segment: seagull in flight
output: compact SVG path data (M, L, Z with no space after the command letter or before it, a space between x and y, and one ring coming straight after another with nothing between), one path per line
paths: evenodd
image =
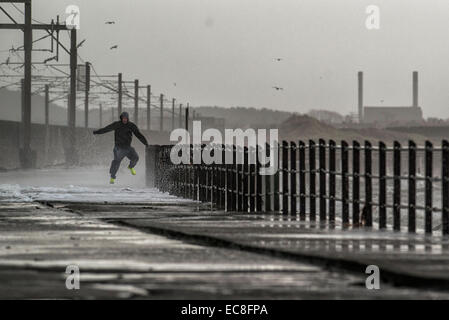
M118 45L113 45L115 46L111 46L110 49L110 50L115 49L119 48L118 47Z
M283 60L283 58L275 58L275 61L279 62Z
M273 87L274 89L278 91L280 90L284 90L283 89L282 87L274 86Z
M115 24L115 21L106 21L105 24Z

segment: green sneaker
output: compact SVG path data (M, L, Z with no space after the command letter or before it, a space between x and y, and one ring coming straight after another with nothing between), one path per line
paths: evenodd
M110 178L110 184L114 184L115 182L115 178Z
M128 166L128 168L130 171L132 175L136 175L136 172L134 168L129 168Z

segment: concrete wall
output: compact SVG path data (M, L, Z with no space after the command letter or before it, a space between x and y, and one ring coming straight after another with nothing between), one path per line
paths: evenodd
M32 135L31 148L37 152L36 167L40 168L58 165L64 165L66 161L65 156L68 143L68 127L62 126L51 125L47 127L41 124L32 124L31 131ZM77 139L76 148L78 152L81 165L109 164L112 157L112 151L114 144L113 132L102 135L92 135L93 129L76 128ZM14 169L20 167L19 156L19 149L21 145L22 136L21 123L19 122L0 120L0 169ZM147 138L150 144L165 144L169 143L169 132L146 131L142 131ZM143 158L144 152L144 147L137 138L133 137L133 145Z

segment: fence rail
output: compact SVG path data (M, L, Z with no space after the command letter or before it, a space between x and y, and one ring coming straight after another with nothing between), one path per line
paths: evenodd
M420 231L430 234L441 231L443 235L449 235L449 142L443 139L441 147L435 148L429 140L420 148L411 140L406 147L395 141L391 148L381 141L376 148L368 140L362 145L354 140L351 146L343 140L338 146L333 140L327 141L320 139L317 144L314 140L293 142L283 141L275 147L254 147L190 145L190 163L173 164L170 159L173 145L150 146L147 151L147 181L162 191L178 196L211 203L217 208L232 212L278 212L285 214L298 215L299 220L324 221L334 225L338 219L344 228L364 226L369 228L403 230L413 233ZM259 158L270 154L277 151L279 158L276 174L271 175L261 175ZM219 151L223 163L205 164L204 159L196 165L193 159L194 151L206 152L213 158ZM232 163L225 163L227 153L233 159ZM435 169L439 170L440 175L434 175Z

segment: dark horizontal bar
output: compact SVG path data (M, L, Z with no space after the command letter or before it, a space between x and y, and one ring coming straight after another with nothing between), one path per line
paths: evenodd
M72 30L66 26L67 25L55 24L32 24L32 29L35 30ZM25 28L25 24L3 23L0 24L0 29L9 29L22 30Z

